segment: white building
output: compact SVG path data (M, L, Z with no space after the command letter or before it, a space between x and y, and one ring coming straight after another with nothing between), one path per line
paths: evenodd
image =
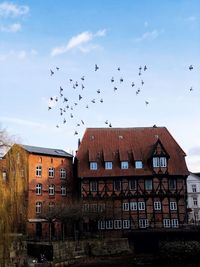
M200 223L200 173L190 173L190 174L187 179L187 183L188 201L188 208L189 214L188 212L189 218L188 216L189 223Z

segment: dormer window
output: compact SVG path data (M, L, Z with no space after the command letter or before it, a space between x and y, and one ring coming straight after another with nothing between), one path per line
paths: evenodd
M136 160L135 163L135 168L138 169L142 169L143 168L143 164L141 160Z
M161 167L167 167L167 161L166 157L153 157L153 166L154 168Z
M90 170L97 170L97 162L90 162Z
M128 161L121 161L121 169L128 169L129 165L128 167Z
M105 161L105 169L110 170L112 169L112 162L111 161L107 161L106 163Z

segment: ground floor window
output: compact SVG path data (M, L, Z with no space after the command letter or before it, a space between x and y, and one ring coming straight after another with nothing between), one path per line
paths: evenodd
M139 228L147 228L149 225L148 219L139 219Z

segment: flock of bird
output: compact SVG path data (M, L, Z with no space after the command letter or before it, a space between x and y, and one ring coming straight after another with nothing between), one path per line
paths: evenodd
M65 90L61 85L56 96L50 96L49 101L48 110L56 109L59 110L59 115L63 118L61 123L57 124L56 127L59 128L64 124L67 124L67 116L70 119L74 119L75 125L74 135L78 135L78 129L81 125L85 125L85 121L84 118L77 120L79 116L76 115L76 109L84 99L85 81L86 77L83 75L80 79L76 80L69 78L68 83L69 81L69 86L74 90L67 93L71 95L66 95ZM98 103L103 104L106 95L104 95L101 89L96 89L95 96L89 100L87 99L84 106L82 108L90 109L93 105ZM119 89L120 85L124 83L124 79L121 75L120 79L113 76L110 79L110 84L113 88L114 93ZM144 80L141 78L140 81L140 85L135 91L136 96L141 93L141 89L144 85ZM143 68L141 65L138 69L138 76L141 77L143 73L147 70L146 64ZM55 70L50 69L50 76L53 77L60 68L56 66ZM104 123L109 127L112 127L112 124L107 118ZM100 68L96 63L94 67L94 72L98 72ZM136 87L136 84L133 80L130 85L132 88ZM121 68L117 66L117 72L121 73ZM149 101L145 100L145 106L149 105ZM72 93L73 93L76 92L75 97L71 97Z
M57 109L59 112L60 118L60 122L55 127L59 128L63 125L68 124L68 120L73 120L74 130L74 135L79 135L78 127L84 126L86 121L83 118L79 119L80 114L76 114L77 107L81 104L81 108L89 109L98 103L103 104L106 99L106 94L103 94L102 89L96 89L95 95L90 99L85 99L84 92L86 88L85 82L87 78L83 74L79 79L75 80L70 77L68 81L69 85L73 90L68 91L66 95L65 89L61 85L59 88L56 96L50 96L49 101L48 110ZM147 71L147 65L139 66L138 71L138 75L140 82L139 86L133 81L131 81L130 86L131 88L135 89L135 95L138 96L141 92L144 85L143 73ZM122 76L116 77L112 76L110 79L110 87L111 85L115 94L120 87L120 85L124 83L124 79ZM56 70L50 69L50 76L52 77L56 75L56 72L60 71L59 66L54 69ZM108 127L112 127L112 124L107 118L104 122ZM98 72L101 68L96 63L94 67L94 72ZM121 68L117 66L116 71L121 75ZM193 71L193 65L190 65L188 70ZM147 106L149 105L149 101L145 100L144 104ZM193 88L191 86L190 91L193 91ZM84 106L82 105L84 101ZM79 113L83 113L82 111ZM74 97L71 96L74 95Z

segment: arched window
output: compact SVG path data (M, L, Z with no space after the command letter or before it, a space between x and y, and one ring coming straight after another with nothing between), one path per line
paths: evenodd
M42 202L36 202L36 212L37 214L42 212Z
M49 195L54 195L55 193L55 187L52 183L50 186L49 184Z
M36 195L41 195L42 193L42 183L41 185L40 183L36 185Z

